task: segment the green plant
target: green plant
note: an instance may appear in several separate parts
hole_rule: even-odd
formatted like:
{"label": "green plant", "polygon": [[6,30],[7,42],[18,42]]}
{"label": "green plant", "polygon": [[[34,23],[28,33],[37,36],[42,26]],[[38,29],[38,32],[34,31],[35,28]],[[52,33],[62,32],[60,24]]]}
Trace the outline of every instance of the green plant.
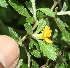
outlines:
{"label": "green plant", "polygon": [[[13,28],[9,27],[8,27],[10,35],[16,40],[19,45],[22,50],[23,48],[23,51],[21,51],[21,54],[19,62],[17,66],[17,68],[41,68],[39,67],[43,68],[43,65],[46,68],[65,68],[69,67],[70,57],[69,52],[70,54],[70,51],[67,49],[70,49],[70,26],[69,28],[70,24],[69,23],[65,23],[65,18],[67,22],[67,18],[66,19],[65,14],[68,18],[69,15],[70,17],[70,11],[68,9],[69,5],[68,4],[69,0],[67,3],[66,0],[63,1],[63,2],[59,0],[55,0],[50,1],[52,4],[52,1],[54,2],[52,6],[51,7],[51,8],[49,7],[51,4],[47,7],[42,2],[38,2],[41,3],[42,7],[38,5],[35,4],[38,3],[34,1],[36,0],[28,0],[30,1],[24,0],[27,1],[23,4],[22,2],[25,2],[21,0],[22,1],[16,0],[10,0],[4,1],[6,0],[1,0],[0,2],[0,6],[3,7],[7,8],[8,5],[11,5],[14,9],[14,10],[18,12],[18,14],[24,16],[26,20],[24,21],[20,20],[22,21],[22,25],[24,25],[25,31],[24,33],[26,33],[25,35],[19,36],[19,32],[18,35],[14,30]],[[22,55],[27,55],[23,58],[21,58]],[[25,63],[25,59],[27,60],[26,65]],[[37,60],[37,59],[42,59],[38,61]],[[63,3],[63,6],[61,6],[62,4],[60,3]],[[42,60],[43,62],[41,65]],[[49,39],[50,37],[51,39],[51,40]],[[24,31],[23,29],[22,31]]]}

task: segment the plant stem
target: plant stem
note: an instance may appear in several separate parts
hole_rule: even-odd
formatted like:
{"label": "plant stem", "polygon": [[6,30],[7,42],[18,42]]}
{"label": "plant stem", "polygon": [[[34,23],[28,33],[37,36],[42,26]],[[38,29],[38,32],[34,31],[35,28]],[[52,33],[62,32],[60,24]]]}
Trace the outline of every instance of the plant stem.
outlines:
{"label": "plant stem", "polygon": [[67,11],[63,12],[65,11],[63,11],[57,12],[57,15],[70,15],[70,11]]}
{"label": "plant stem", "polygon": [[28,60],[28,68],[30,68],[30,57],[31,57],[29,52],[27,52]]}
{"label": "plant stem", "polygon": [[[62,10],[62,7],[61,0],[58,0],[59,9]],[[65,16],[62,16],[63,21],[65,22]]]}
{"label": "plant stem", "polygon": [[[26,34],[26,35],[22,37],[21,41],[24,41],[28,36],[28,34]],[[32,30],[33,30],[37,27],[38,23],[36,22],[33,27]]]}
{"label": "plant stem", "polygon": [[26,34],[26,35],[22,37],[21,41],[23,41],[27,38],[28,34]]}
{"label": "plant stem", "polygon": [[[36,12],[35,1],[36,0],[31,0],[33,9],[33,16],[35,20],[35,23],[32,29],[33,30],[37,27],[38,23],[37,24]],[[20,40],[24,41],[28,36],[28,34],[27,34]]]}
{"label": "plant stem", "polygon": [[[35,20],[35,23],[32,29],[33,30],[37,27],[38,23],[37,22],[36,13],[35,0],[31,0],[33,9],[33,16]],[[31,59],[30,61],[31,56],[29,52],[28,53],[26,49],[27,54],[28,58],[28,68],[30,68],[30,63]],[[20,40],[24,41],[28,36],[28,34],[27,34]]]}
{"label": "plant stem", "polygon": [[33,30],[37,27],[39,23],[38,24],[37,20],[32,29]]}
{"label": "plant stem", "polygon": [[53,10],[56,6],[58,3],[56,0],[54,0],[54,4],[52,5],[51,9],[53,12]]}

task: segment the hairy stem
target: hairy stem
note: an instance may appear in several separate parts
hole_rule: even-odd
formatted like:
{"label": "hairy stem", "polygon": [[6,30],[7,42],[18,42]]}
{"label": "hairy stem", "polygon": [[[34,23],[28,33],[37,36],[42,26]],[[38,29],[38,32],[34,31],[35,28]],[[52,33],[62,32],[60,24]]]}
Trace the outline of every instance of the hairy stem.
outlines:
{"label": "hairy stem", "polygon": [[23,41],[27,38],[28,34],[26,34],[26,35],[22,37],[21,41]]}
{"label": "hairy stem", "polygon": [[56,6],[58,3],[58,2],[54,0],[54,4],[52,5],[51,10],[53,10]]}
{"label": "hairy stem", "polygon": [[63,12],[65,11],[63,11],[57,12],[57,15],[70,15],[70,11],[67,11]]}
{"label": "hairy stem", "polygon": [[31,57],[29,52],[27,52],[28,60],[28,68],[30,68],[30,60],[31,62],[30,57]]}

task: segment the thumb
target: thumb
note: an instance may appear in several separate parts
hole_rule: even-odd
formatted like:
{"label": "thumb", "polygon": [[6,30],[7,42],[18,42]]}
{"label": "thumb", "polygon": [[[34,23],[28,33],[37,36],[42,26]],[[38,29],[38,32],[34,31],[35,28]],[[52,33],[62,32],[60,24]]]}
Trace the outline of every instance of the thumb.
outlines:
{"label": "thumb", "polygon": [[12,66],[16,66],[16,63],[17,65],[19,58],[18,60],[20,52],[19,49],[19,47],[16,41],[10,37],[5,35],[0,35],[0,65],[1,67],[0,68],[2,67],[3,68],[3,67],[6,68],[10,68]]}

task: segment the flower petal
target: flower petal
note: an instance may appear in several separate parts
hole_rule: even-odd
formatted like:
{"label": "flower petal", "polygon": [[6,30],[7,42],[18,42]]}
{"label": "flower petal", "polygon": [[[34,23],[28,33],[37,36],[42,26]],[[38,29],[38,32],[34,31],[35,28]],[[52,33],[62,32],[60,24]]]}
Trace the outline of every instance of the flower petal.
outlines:
{"label": "flower petal", "polygon": [[50,39],[46,38],[43,39],[48,43],[52,43],[52,41]]}
{"label": "flower petal", "polygon": [[44,29],[42,30],[45,31],[46,31],[50,29],[51,28],[46,25]]}
{"label": "flower petal", "polygon": [[49,30],[47,32],[46,30],[45,37],[50,37],[51,36],[51,32],[53,31]]}
{"label": "flower petal", "polygon": [[51,35],[52,30],[45,30],[47,31],[42,31],[42,37],[50,37]]}

